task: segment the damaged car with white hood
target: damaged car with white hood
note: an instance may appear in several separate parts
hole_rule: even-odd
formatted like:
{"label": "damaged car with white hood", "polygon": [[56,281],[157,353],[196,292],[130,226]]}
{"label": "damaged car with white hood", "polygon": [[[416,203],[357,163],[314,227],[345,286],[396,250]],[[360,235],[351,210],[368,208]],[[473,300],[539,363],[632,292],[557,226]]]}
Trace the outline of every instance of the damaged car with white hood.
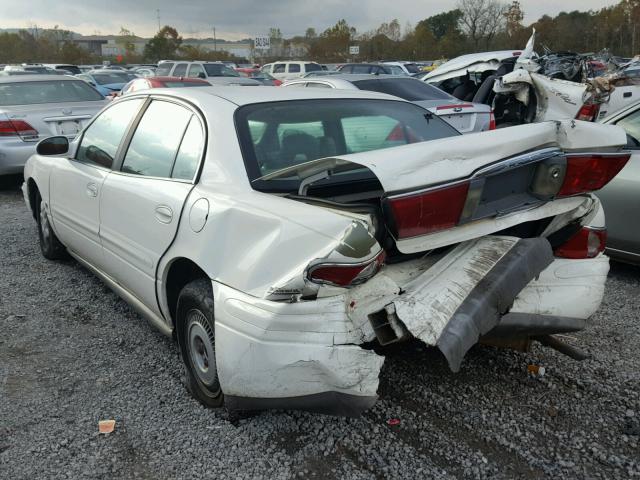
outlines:
{"label": "damaged car with white hood", "polygon": [[52,260],[69,254],[93,272],[165,334],[176,337],[191,394],[206,406],[244,410],[286,407],[353,416],[374,405],[383,358],[375,348],[415,338],[442,351],[453,371],[460,370],[466,352],[481,339],[540,340],[554,347],[553,334],[582,330],[601,302],[609,264],[603,253],[606,234],[604,216],[595,192],[607,183],[627,162],[625,131],[617,127],[576,121],[549,122],[463,136],[428,110],[391,96],[369,92],[310,89],[254,89],[229,87],[135,92],[106,107],[71,144],[64,136],[43,140],[25,168],[24,195],[36,221],[43,255]]}

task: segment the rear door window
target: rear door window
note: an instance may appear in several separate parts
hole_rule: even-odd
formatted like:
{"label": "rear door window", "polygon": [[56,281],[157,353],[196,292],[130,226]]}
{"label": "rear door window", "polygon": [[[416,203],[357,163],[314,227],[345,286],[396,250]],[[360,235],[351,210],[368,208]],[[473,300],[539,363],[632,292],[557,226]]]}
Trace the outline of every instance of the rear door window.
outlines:
{"label": "rear door window", "polygon": [[101,113],[85,131],[77,151],[76,160],[101,166],[107,168],[111,168],[117,151],[126,130],[143,103],[144,99],[135,99],[133,100],[120,100]]}
{"label": "rear door window", "polygon": [[187,68],[188,64],[184,63],[181,63],[177,64],[173,72],[172,76],[181,77],[182,77],[186,76]]}
{"label": "rear door window", "polygon": [[170,178],[174,163],[181,142],[192,116],[190,111],[178,104],[159,100],[154,100],[148,107],[138,125],[129,145],[121,168],[122,172],[146,176],[166,178]]}
{"label": "rear door window", "polygon": [[206,75],[203,67],[199,64],[191,64],[188,71],[188,77],[194,78],[198,78],[202,76],[200,74]]}
{"label": "rear door window", "polygon": [[305,72],[321,71],[323,70],[321,66],[319,64],[313,63],[306,63],[305,66]]}
{"label": "rear door window", "polygon": [[195,176],[204,147],[204,135],[201,123],[196,116],[192,116],[179,148],[171,174],[171,178],[186,180],[193,180]]}

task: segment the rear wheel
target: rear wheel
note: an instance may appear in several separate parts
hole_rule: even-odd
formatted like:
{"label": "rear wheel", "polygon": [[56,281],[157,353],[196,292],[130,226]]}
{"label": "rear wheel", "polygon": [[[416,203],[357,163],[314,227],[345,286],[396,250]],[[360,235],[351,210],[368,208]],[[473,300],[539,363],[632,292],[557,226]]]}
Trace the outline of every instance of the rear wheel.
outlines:
{"label": "rear wheel", "polygon": [[59,240],[52,229],[48,214],[46,210],[46,206],[39,193],[36,193],[35,197],[36,219],[38,227],[39,241],[41,251],[44,257],[50,260],[55,260],[67,258],[68,255],[64,246]]}
{"label": "rear wheel", "polygon": [[192,396],[207,407],[219,407],[223,405],[224,399],[218,376],[215,353],[214,305],[210,282],[206,279],[198,279],[186,285],[181,292],[178,299],[176,324],[177,328],[177,337],[185,369],[187,387]]}

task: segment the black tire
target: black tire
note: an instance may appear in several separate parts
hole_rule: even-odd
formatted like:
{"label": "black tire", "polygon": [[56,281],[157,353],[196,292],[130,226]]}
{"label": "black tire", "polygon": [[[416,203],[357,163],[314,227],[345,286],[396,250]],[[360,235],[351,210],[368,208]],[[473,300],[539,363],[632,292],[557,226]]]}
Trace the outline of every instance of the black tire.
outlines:
{"label": "black tire", "polygon": [[34,207],[36,212],[36,218],[38,229],[39,242],[42,254],[46,259],[53,260],[59,260],[68,258],[68,254],[64,245],[60,242],[52,228],[42,199],[38,191],[36,192],[35,199],[35,203]]}
{"label": "black tire", "polygon": [[215,358],[215,342],[214,303],[210,280],[206,279],[198,279],[186,285],[179,294],[176,315],[176,334],[185,371],[187,389],[194,398],[207,407],[214,408],[221,407],[224,402],[224,396],[220,386]]}

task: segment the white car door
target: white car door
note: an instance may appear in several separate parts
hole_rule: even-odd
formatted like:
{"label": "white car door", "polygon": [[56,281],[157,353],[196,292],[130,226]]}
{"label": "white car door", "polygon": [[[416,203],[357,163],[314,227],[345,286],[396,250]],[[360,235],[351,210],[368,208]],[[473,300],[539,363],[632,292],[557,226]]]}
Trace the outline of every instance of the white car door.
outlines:
{"label": "white car door", "polygon": [[100,207],[100,235],[106,264],[105,272],[154,312],[160,313],[156,298],[156,271],[159,260],[174,240],[184,204],[192,188],[202,156],[204,141],[204,131],[200,117],[187,106],[170,100],[152,99],[134,129],[119,164],[104,182]]}
{"label": "white car door", "polygon": [[62,242],[68,249],[96,267],[101,268],[103,264],[102,252],[99,235],[99,205],[103,183],[110,171],[122,139],[130,122],[143,103],[141,99],[116,102],[98,115],[83,133],[73,158],[56,158],[56,167],[51,170],[50,179],[49,200],[52,222],[57,235]]}

